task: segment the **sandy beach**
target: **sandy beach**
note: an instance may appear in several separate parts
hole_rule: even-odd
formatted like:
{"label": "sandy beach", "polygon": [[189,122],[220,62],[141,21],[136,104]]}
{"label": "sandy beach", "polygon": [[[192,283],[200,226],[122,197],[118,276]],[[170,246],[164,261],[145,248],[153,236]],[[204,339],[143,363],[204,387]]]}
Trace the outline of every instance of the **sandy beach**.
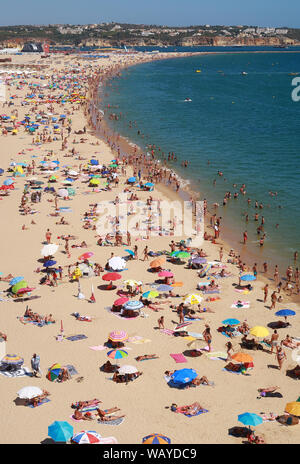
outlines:
{"label": "sandy beach", "polygon": [[[275,351],[271,354],[265,344],[264,351],[241,348],[241,334],[230,339],[217,330],[226,318],[236,318],[250,327],[261,326],[268,328],[270,338],[274,331],[267,324],[284,319],[275,315],[276,311],[287,308],[296,311],[296,316],[287,319],[291,326],[278,329],[279,342],[288,335],[300,341],[299,302],[282,290],[282,301],[270,310],[272,292],[277,289],[274,280],[264,276],[260,267],[252,291],[240,294],[235,288],[239,281],[240,268],[228,262],[230,247],[219,238],[215,244],[206,239],[201,246],[207,254],[207,261],[218,264],[220,246],[224,246],[222,264],[230,277],[215,279],[221,290],[218,294],[203,294],[202,308],[210,308],[213,312],[195,313],[200,319],[183,329],[201,335],[208,323],[211,329],[211,352],[226,352],[226,342],[231,341],[235,353],[246,353],[253,357],[254,368],[240,375],[223,370],[228,361],[207,356],[205,340],[200,340],[201,356],[193,358],[187,354],[187,344],[196,337],[176,337],[159,330],[157,320],[164,315],[164,328],[173,330],[180,321],[176,310],[170,307],[181,303],[185,295],[201,293],[196,284],[211,282],[213,272],[219,273],[221,268],[210,268],[205,278],[198,277],[196,269],[187,269],[187,258],[182,265],[167,261],[164,267],[174,274],[175,281],[184,283],[173,291],[181,297],[170,297],[159,312],[144,306],[145,317],[125,318],[109,310],[128,278],[142,281],[142,293],[152,289],[158,275],[148,271],[152,257],[144,261],[143,251],[146,245],[152,252],[169,251],[171,241],[187,240],[186,236],[162,235],[146,238],[147,232],[142,219],[140,234],[132,236],[130,247],[124,234],[122,246],[97,246],[97,230],[82,227],[89,222],[83,220],[85,213],[92,210],[91,205],[111,204],[128,186],[127,179],[135,174],[134,149],[127,165],[118,152],[120,138],[105,140],[105,127],[92,109],[98,92],[99,78],[104,81],[126,66],[136,65],[144,61],[168,58],[167,52],[151,57],[139,53],[130,55],[110,54],[109,59],[85,60],[79,56],[52,55],[44,61],[32,55],[12,56],[12,63],[27,66],[41,64],[48,66],[31,74],[11,74],[6,87],[6,101],[14,104],[2,106],[1,113],[21,122],[28,113],[32,122],[41,110],[47,120],[46,141],[42,140],[45,123],[32,134],[20,123],[15,134],[2,132],[8,124],[2,119],[0,129],[2,174],[0,184],[13,174],[8,168],[17,169],[12,163],[24,163],[23,176],[14,175],[14,190],[3,191],[0,200],[2,224],[0,232],[1,276],[22,276],[39,298],[25,301],[7,296],[9,282],[0,282],[0,331],[7,335],[6,354],[16,354],[24,359],[24,366],[31,370],[30,361],[34,352],[40,356],[42,375],[37,378],[28,376],[12,377],[0,375],[2,420],[1,443],[41,443],[48,440],[48,427],[54,420],[70,422],[76,433],[84,429],[95,430],[103,437],[114,437],[119,444],[141,443],[142,438],[152,433],[160,433],[170,438],[173,444],[203,443],[240,444],[246,439],[229,435],[229,429],[240,425],[238,415],[245,412],[284,415],[286,403],[296,401],[299,396],[299,381],[285,375],[298,364],[292,358],[293,349],[283,346],[287,358],[279,371]],[[74,270],[81,254],[92,251],[91,263],[98,263],[104,268],[111,256],[129,257],[125,249],[132,249],[138,245],[138,259],[128,260],[114,290],[104,290],[103,272],[98,276],[80,278],[80,288],[85,298],[78,299],[78,283],[68,277],[68,265]],[[105,344],[111,331],[125,330],[130,338],[124,344],[129,356],[124,359],[111,360],[113,364],[134,366],[143,374],[133,381],[122,385],[112,381],[113,374],[100,371],[100,367],[108,360]],[[125,420],[119,425],[104,426],[95,420],[75,422],[72,418],[72,403],[95,398],[101,400],[101,409],[120,408],[116,415],[125,415]],[[39,284],[45,273],[35,271],[42,268],[41,255],[47,229],[51,232],[51,242],[60,246],[53,258],[63,270],[63,278],[54,286]],[[275,421],[265,421],[254,429],[269,444],[299,444],[299,425],[288,427]],[[108,166],[118,158],[118,167],[112,169],[120,181],[117,186],[112,181],[110,190],[89,187],[83,172],[90,159],[98,160],[101,165]],[[200,385],[195,388],[183,389],[170,388],[164,377],[164,372],[183,368],[194,369],[200,378],[205,375],[214,385]],[[151,194],[153,201],[183,200],[172,187],[157,183],[151,192],[129,186],[130,194],[135,193],[140,201],[147,201]],[[50,392],[49,402],[34,408],[19,403],[17,392],[30,384]],[[71,169],[80,172],[72,184],[76,194],[68,200],[58,196],[58,208],[71,208],[55,215],[55,195],[43,191],[48,185],[58,191]],[[32,176],[43,182],[41,202],[31,203],[32,188],[28,190],[29,215],[20,206],[25,185]],[[46,377],[48,368],[55,363],[74,366],[77,373],[65,382],[51,382]],[[18,320],[24,315],[26,305],[40,315],[52,314],[56,322],[42,327]],[[171,404],[189,405],[197,401],[207,412],[191,418],[170,410]],[[283,397],[259,398],[258,389],[276,386]],[[58,171],[42,171],[40,161],[60,162]],[[65,251],[65,242],[61,237],[69,234],[76,237],[69,242],[70,258]],[[134,359],[142,355],[155,353],[159,358],[140,362]],[[231,308],[236,300],[249,301],[250,308]],[[186,353],[184,363],[176,363],[170,354]],[[76,320],[74,312],[90,316],[91,322]],[[83,333],[87,338],[70,342],[66,337]],[[267,282],[269,286],[267,302],[263,302],[263,288]],[[96,303],[89,303],[92,284]],[[83,241],[87,243],[87,248],[71,248]],[[61,332],[61,320],[65,338],[58,342],[57,337]],[[59,177],[55,183],[48,183],[51,175]],[[207,219],[206,232],[213,234]],[[205,299],[216,296],[221,298],[213,302]],[[55,224],[63,218],[69,224]],[[145,171],[140,179],[148,182]],[[65,103],[57,97],[65,94]],[[61,114],[65,115],[66,122],[62,124]],[[96,351],[90,347],[104,346]],[[244,274],[253,273],[250,267]]]}

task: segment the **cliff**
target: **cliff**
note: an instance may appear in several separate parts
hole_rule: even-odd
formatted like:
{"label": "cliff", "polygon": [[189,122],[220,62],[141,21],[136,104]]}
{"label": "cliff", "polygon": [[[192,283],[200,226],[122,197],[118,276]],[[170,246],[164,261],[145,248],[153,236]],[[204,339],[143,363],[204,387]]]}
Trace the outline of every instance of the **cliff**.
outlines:
{"label": "cliff", "polygon": [[183,38],[180,43],[181,46],[201,46],[205,45],[222,46],[240,45],[253,46],[273,46],[289,44],[293,45],[296,44],[296,40],[285,37],[259,37],[243,36],[233,37],[217,36],[213,37],[197,36]]}

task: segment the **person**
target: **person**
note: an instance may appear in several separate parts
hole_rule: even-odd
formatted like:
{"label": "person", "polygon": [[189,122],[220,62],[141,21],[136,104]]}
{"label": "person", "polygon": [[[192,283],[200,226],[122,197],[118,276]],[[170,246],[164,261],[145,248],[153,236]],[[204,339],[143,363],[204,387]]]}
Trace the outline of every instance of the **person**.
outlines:
{"label": "person", "polygon": [[227,357],[226,361],[230,361],[232,359],[230,351],[231,352],[232,350],[232,352],[234,351],[232,343],[230,341],[228,342],[227,342],[225,346],[226,346],[227,350]]}
{"label": "person", "polygon": [[277,346],[276,349],[277,349],[276,356],[278,363],[280,371],[281,370],[283,363],[284,359],[288,359],[287,358],[285,351],[281,348],[283,347]]}
{"label": "person", "polygon": [[281,387],[275,386],[274,387],[260,388],[258,390],[259,394],[260,392],[260,397],[258,398],[263,397],[267,396],[268,393],[273,393]]}
{"label": "person", "polygon": [[272,303],[270,307],[270,310],[275,309],[275,307],[277,300],[276,291],[273,291],[272,295],[271,293],[271,301]]}
{"label": "person", "polygon": [[158,325],[159,329],[164,329],[164,316],[162,316],[158,319],[157,323],[158,321]]}
{"label": "person", "polygon": [[271,339],[270,343],[272,348],[271,349],[271,355],[273,352],[274,347],[276,348],[278,344],[278,340],[279,336],[276,329],[275,331],[274,329],[272,336],[271,335]]}
{"label": "person", "polygon": [[263,288],[264,294],[264,303],[266,303],[268,294],[269,287],[267,283]]}
{"label": "person", "polygon": [[138,361],[141,361],[151,359],[156,359],[160,358],[155,354],[151,354],[153,355],[141,355],[135,358],[137,362]]}
{"label": "person", "polygon": [[5,333],[1,332],[0,333],[0,339],[4,339],[2,340],[7,341],[7,335]]}
{"label": "person", "polygon": [[297,342],[292,339],[292,337],[291,337],[287,334],[285,338],[281,341],[281,345],[283,345],[288,347],[294,349],[300,346],[300,342]]}
{"label": "person", "polygon": [[48,228],[45,235],[45,237],[48,245],[49,244],[51,243],[51,238],[52,234]]}
{"label": "person", "polygon": [[40,356],[39,356],[35,353],[34,353],[31,360],[31,365],[34,377],[37,377],[37,373],[41,373],[40,374],[42,377],[42,373],[40,367]]}
{"label": "person", "polygon": [[115,407],[105,411],[98,409],[97,410],[97,414],[99,415],[100,421],[104,422],[108,422],[112,421],[125,417],[125,415],[119,416],[110,416],[106,414],[114,413],[115,411],[119,411],[120,409]]}
{"label": "person", "polygon": [[205,324],[205,328],[202,334],[204,339],[206,342],[208,346],[208,350],[210,353],[211,349],[211,346],[212,338],[209,325],[207,324]]}

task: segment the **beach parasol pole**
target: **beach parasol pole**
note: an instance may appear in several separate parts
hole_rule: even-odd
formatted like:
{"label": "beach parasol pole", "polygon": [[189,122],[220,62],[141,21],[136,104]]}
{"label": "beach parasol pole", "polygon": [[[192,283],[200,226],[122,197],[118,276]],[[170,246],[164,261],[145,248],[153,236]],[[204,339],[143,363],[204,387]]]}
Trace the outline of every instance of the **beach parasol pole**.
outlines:
{"label": "beach parasol pole", "polygon": [[92,283],[91,286],[91,296],[89,301],[92,303],[95,303],[96,302],[94,294],[94,288]]}

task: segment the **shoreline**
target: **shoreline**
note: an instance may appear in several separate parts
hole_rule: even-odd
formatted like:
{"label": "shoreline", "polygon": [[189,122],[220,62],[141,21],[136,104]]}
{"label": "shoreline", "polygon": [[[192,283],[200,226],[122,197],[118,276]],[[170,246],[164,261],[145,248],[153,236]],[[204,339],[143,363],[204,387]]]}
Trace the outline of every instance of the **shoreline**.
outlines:
{"label": "shoreline", "polygon": [[[132,153],[135,145],[140,153],[144,153],[144,150],[132,141],[126,136],[120,134],[111,127],[107,118],[111,108],[102,107],[103,99],[103,94],[105,90],[105,85],[116,78],[122,78],[121,74],[124,69],[146,63],[156,61],[147,59],[141,63],[127,64],[123,67],[104,79],[101,86],[101,95],[97,94],[97,100],[94,104],[98,111],[102,111],[103,115],[97,134],[106,143],[105,138],[111,137],[111,142],[118,144],[121,150],[121,155]],[[214,209],[205,192],[200,190],[193,190],[190,179],[186,178],[176,172],[176,168],[169,166],[167,162],[165,166],[168,171],[176,174],[182,184],[183,180],[184,186],[180,186],[179,192],[175,192],[173,188],[165,183],[157,183],[156,187],[168,195],[170,200],[174,200],[178,199],[182,202],[187,201],[191,198],[195,200],[202,198],[208,199],[207,213],[205,217],[205,226],[208,233],[213,232],[210,223],[210,218],[215,212],[218,216],[221,212],[220,208]],[[227,254],[232,248],[240,256],[243,262],[251,269],[255,261],[260,268],[265,260],[262,255],[264,251],[257,247],[257,251],[244,247],[243,243],[234,237],[234,228],[223,228],[222,239],[218,238],[218,244],[223,247]],[[268,261],[269,270],[267,274],[260,273],[265,284],[273,281],[273,273],[270,268],[281,262],[281,265],[286,267],[291,264],[292,260],[285,262],[285,257],[280,260],[274,260]],[[300,295],[293,295],[291,301],[300,302]],[[157,60],[163,60],[176,57],[160,56]],[[175,58],[186,58],[191,57],[184,54]],[[162,160],[156,157],[157,160],[163,165]],[[200,52],[195,52],[196,55],[201,54],[207,54]],[[209,52],[213,54],[220,54],[221,52]],[[279,53],[286,53],[280,50]],[[264,54],[264,51],[259,52]],[[115,155],[118,152],[114,151]]]}

